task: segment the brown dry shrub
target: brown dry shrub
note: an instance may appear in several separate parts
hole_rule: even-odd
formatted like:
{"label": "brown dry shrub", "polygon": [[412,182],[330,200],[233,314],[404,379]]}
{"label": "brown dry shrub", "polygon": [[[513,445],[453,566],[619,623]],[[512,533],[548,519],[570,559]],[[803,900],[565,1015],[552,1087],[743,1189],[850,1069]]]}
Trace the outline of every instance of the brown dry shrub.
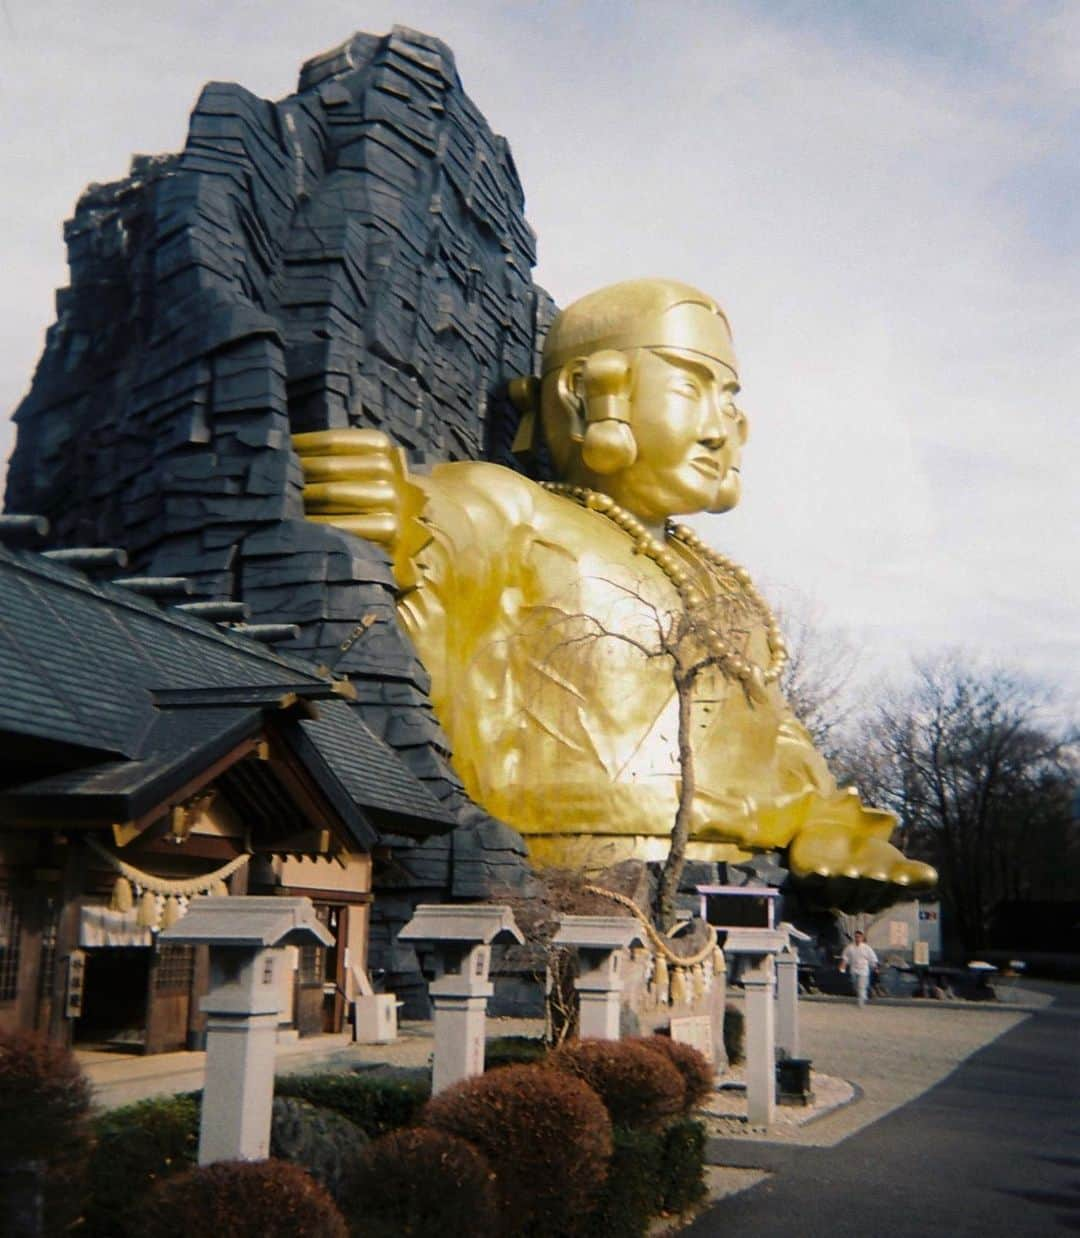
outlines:
{"label": "brown dry shrub", "polygon": [[34,1034],[18,1032],[0,1036],[0,1164],[42,1159],[54,1162],[80,1146],[85,1138],[85,1121],[90,1107],[90,1086],[71,1052]]}
{"label": "brown dry shrub", "polygon": [[485,1156],[495,1171],[501,1211],[516,1238],[547,1238],[575,1233],[591,1210],[603,1186],[612,1151],[612,1125],[601,1099],[583,1081],[545,1066],[511,1066],[458,1083],[431,1100],[422,1118],[427,1125],[467,1140]]}
{"label": "brown dry shrub", "polygon": [[356,1233],[364,1238],[398,1238],[401,1234],[416,1238],[444,1238],[448,1235],[468,1234],[472,1238],[495,1238],[500,1232],[498,1199],[494,1172],[485,1157],[469,1143],[443,1130],[419,1127],[392,1132],[365,1148],[343,1207]]}
{"label": "brown dry shrub", "polygon": [[602,1099],[615,1126],[652,1130],[684,1110],[685,1086],[681,1075],[671,1061],[636,1042],[589,1039],[568,1043],[550,1053],[545,1062],[555,1070],[576,1076],[591,1087]]}
{"label": "brown dry shrub", "polygon": [[713,1092],[715,1077],[714,1068],[700,1051],[689,1045],[675,1041],[668,1036],[655,1035],[637,1039],[632,1043],[639,1043],[645,1048],[661,1054],[674,1065],[683,1078],[685,1093],[683,1112],[689,1113],[700,1106]]}
{"label": "brown dry shrub", "polygon": [[216,1162],[163,1180],[149,1193],[138,1210],[136,1233],[142,1238],[189,1238],[193,1235],[227,1235],[231,1238],[347,1238],[348,1232],[344,1220],[328,1193],[298,1167],[276,1159],[255,1162],[235,1161]]}

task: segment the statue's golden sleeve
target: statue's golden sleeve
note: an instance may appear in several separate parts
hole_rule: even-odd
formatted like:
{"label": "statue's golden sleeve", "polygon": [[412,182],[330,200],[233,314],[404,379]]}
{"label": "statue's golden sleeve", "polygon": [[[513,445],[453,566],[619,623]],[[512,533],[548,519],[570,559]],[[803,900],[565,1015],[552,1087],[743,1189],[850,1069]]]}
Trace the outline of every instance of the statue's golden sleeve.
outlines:
{"label": "statue's golden sleeve", "polygon": [[572,635],[573,617],[552,603],[560,579],[576,579],[579,567],[570,551],[544,537],[537,505],[546,497],[534,483],[498,465],[465,462],[438,466],[430,476],[414,476],[402,503],[400,532],[392,561],[400,588],[399,613],[431,678],[431,698],[455,754],[455,765],[471,795],[487,803],[494,788],[513,783],[522,748],[522,729],[542,731],[553,741],[599,764],[585,712],[586,703],[569,678],[560,678],[558,650]]}
{"label": "statue's golden sleeve", "polygon": [[827,796],[836,792],[837,785],[824,758],[814,745],[809,733],[788,709],[779,726],[777,736],[777,756],[781,786],[784,792],[799,792],[811,790]]}

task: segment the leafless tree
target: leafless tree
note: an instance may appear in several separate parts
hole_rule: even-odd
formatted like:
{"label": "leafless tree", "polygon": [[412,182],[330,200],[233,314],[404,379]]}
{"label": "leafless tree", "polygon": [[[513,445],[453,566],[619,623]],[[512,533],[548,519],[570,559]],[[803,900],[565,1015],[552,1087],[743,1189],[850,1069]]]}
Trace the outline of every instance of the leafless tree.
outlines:
{"label": "leafless tree", "polygon": [[877,799],[900,815],[907,846],[934,862],[939,869],[943,896],[952,912],[965,947],[972,951],[984,945],[994,912],[1003,900],[1062,894],[1080,897],[1080,850],[1075,813],[1078,778],[1076,730],[1053,719],[1047,693],[1017,674],[981,667],[954,653],[916,664],[912,686],[883,698],[872,715],[872,737],[863,761]]}
{"label": "leafless tree", "polygon": [[510,908],[525,939],[524,945],[507,947],[506,953],[508,960],[527,970],[535,982],[545,989],[546,1041],[555,1047],[577,1034],[579,1013],[578,1000],[574,982],[578,974],[578,960],[575,950],[555,945],[554,940],[563,915],[630,915],[590,890],[588,880],[583,874],[566,869],[548,868],[538,872],[532,888],[527,894],[511,889],[493,891],[493,897]]}
{"label": "leafless tree", "polygon": [[758,617],[744,590],[718,588],[713,595],[668,611],[655,606],[640,590],[614,581],[606,581],[613,591],[624,594],[641,621],[631,631],[610,627],[594,616],[580,613],[560,614],[548,625],[553,637],[545,656],[551,666],[561,653],[576,645],[600,641],[615,641],[633,649],[647,662],[661,661],[669,667],[677,705],[677,755],[680,778],[669,848],[657,887],[654,917],[661,932],[669,933],[676,923],[675,901],[685,863],[696,790],[696,767],[692,736],[695,689],[709,670],[738,680],[752,701],[761,698],[764,690],[758,669],[751,667],[742,654]]}
{"label": "leafless tree", "polygon": [[848,634],[825,623],[820,607],[801,596],[792,596],[776,610],[788,651],[788,660],[781,678],[781,687],[786,700],[798,720],[808,731],[817,748],[830,760],[843,749],[840,733],[851,716],[854,704],[851,688],[860,660],[860,650]]}

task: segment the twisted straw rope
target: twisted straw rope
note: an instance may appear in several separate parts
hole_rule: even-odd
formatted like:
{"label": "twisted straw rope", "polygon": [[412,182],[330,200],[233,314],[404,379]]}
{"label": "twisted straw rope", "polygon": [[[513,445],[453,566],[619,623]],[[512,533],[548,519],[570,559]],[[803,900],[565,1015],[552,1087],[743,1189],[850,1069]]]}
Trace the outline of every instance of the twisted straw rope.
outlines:
{"label": "twisted straw rope", "polygon": [[112,868],[141,888],[165,896],[191,896],[205,892],[217,881],[223,880],[237,871],[251,859],[250,855],[245,854],[238,856],[216,871],[194,878],[183,880],[173,880],[161,878],[145,873],[115,856],[89,836],[86,841],[94,852],[109,863]]}
{"label": "twisted straw rope", "polygon": [[608,899],[631,910],[641,923],[655,951],[663,955],[668,962],[676,966],[686,968],[695,966],[710,957],[717,944],[717,933],[714,927],[706,923],[709,936],[709,941],[699,952],[691,956],[680,956],[674,952],[634,901],[627,896],[593,885],[585,885],[586,891]]}

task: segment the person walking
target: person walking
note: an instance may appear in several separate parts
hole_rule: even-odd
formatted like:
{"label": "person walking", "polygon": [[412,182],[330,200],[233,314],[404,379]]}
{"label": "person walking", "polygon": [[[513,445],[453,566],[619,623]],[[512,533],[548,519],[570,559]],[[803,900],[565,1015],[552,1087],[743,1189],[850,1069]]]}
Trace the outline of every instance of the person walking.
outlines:
{"label": "person walking", "polygon": [[854,942],[847,945],[842,953],[839,969],[843,974],[850,971],[859,1007],[865,1006],[872,974],[878,965],[878,957],[872,947],[866,942],[864,932],[857,930],[854,935]]}

